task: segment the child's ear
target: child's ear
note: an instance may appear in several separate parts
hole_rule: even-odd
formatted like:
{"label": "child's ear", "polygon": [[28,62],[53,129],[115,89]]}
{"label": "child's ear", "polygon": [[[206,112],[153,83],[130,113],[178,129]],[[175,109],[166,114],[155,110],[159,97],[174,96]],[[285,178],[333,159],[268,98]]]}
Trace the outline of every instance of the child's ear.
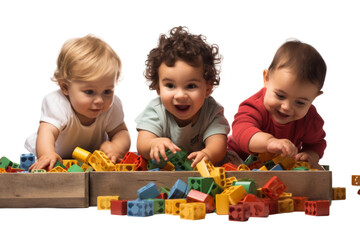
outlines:
{"label": "child's ear", "polygon": [[60,88],[64,95],[68,96],[69,94],[69,84],[63,81],[62,80],[59,84]]}
{"label": "child's ear", "polygon": [[266,68],[263,72],[263,75],[264,87],[266,87],[269,80],[269,76],[268,75],[269,73],[267,69]]}
{"label": "child's ear", "polygon": [[323,91],[319,91],[316,97],[317,97],[323,94]]}
{"label": "child's ear", "polygon": [[212,92],[213,88],[213,85],[211,84],[207,84],[206,87],[206,97],[209,97]]}

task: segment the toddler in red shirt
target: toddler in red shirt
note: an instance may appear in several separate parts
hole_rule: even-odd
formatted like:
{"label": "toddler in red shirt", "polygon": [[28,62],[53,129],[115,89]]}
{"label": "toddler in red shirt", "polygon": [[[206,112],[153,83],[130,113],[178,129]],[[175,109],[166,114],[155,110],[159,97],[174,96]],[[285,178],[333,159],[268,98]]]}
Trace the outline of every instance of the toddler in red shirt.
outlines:
{"label": "toddler in red shirt", "polygon": [[263,72],[264,87],[257,93],[248,99],[241,103],[232,123],[232,134],[228,139],[228,149],[234,151],[244,160],[250,154],[268,152],[292,157],[298,161],[308,161],[311,167],[317,169],[323,169],[318,163],[323,154],[326,147],[325,132],[323,129],[324,122],[312,104],[315,98],[322,94],[321,90],[323,86],[326,74],[326,64],[321,56],[316,49],[309,45],[298,41],[287,41],[277,51],[268,69]]}

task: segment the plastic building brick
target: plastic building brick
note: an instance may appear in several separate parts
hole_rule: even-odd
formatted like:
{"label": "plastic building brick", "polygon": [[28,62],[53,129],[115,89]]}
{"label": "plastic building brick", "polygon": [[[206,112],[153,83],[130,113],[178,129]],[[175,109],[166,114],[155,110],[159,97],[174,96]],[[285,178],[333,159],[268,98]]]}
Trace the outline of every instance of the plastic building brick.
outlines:
{"label": "plastic building brick", "polygon": [[32,168],[31,173],[46,173],[46,170],[44,169],[33,169]]}
{"label": "plastic building brick", "polygon": [[0,173],[7,173],[5,169],[4,168],[0,168]]}
{"label": "plastic building brick", "polygon": [[225,181],[225,188],[227,188],[234,185],[232,184],[237,181],[236,177],[228,177],[230,178],[226,178]]}
{"label": "plastic building brick", "polygon": [[273,176],[262,188],[263,193],[268,197],[272,199],[276,199],[286,190],[286,186],[283,183],[277,176]]}
{"label": "plastic building brick", "polygon": [[222,188],[219,186],[214,182],[213,182],[210,187],[210,188],[207,193],[208,194],[213,197],[217,196],[215,195],[218,194],[219,194],[223,192],[223,188]]}
{"label": "plastic building brick", "polygon": [[253,217],[268,217],[269,213],[270,215],[269,205],[268,203],[263,201],[257,197],[253,194],[247,194],[241,202],[243,204],[248,204],[250,208],[250,216]]}
{"label": "plastic building brick", "polygon": [[206,211],[205,204],[203,203],[184,203],[180,204],[180,219],[196,220],[203,219],[204,219],[206,215]]}
{"label": "plastic building brick", "polygon": [[232,186],[224,190],[221,194],[222,195],[227,195],[229,199],[230,204],[234,205],[241,201],[245,196],[247,194],[243,186],[239,185],[241,186]]}
{"label": "plastic building brick", "polygon": [[289,157],[283,157],[280,155],[273,159],[273,161],[275,164],[280,164],[283,168],[284,169],[288,170],[292,169],[293,165],[294,167],[295,161],[293,158]]}
{"label": "plastic building brick", "polygon": [[210,173],[210,176],[213,177],[216,184],[223,188],[225,188],[225,183],[226,185],[225,178],[225,172],[224,168],[220,167],[215,167],[214,170],[213,169]]}
{"label": "plastic building brick", "polygon": [[308,168],[303,166],[299,166],[292,169],[294,171],[307,171],[310,169]]}
{"label": "plastic building brick", "polygon": [[102,152],[98,150],[95,150],[88,161],[88,163],[92,166],[95,171],[111,171],[115,169],[115,166],[107,156]]}
{"label": "plastic building brick", "polygon": [[211,186],[214,181],[214,179],[210,177],[189,177],[188,180],[188,184],[192,190],[193,189],[204,193],[207,193],[211,187]]}
{"label": "plastic building brick", "polygon": [[157,188],[155,184],[156,183],[151,182],[149,183],[143,187],[137,190],[137,194],[140,200],[141,199],[145,199],[156,198],[160,193]]}
{"label": "plastic building brick", "polygon": [[135,171],[136,169],[136,164],[115,164],[115,171]]}
{"label": "plastic building brick", "polygon": [[267,152],[263,153],[259,153],[257,157],[259,158],[257,159],[263,163],[270,161],[276,156],[276,154]]}
{"label": "plastic building brick", "polygon": [[204,160],[203,160],[198,163],[197,162],[196,169],[199,172],[202,177],[210,177],[210,171],[212,170],[209,170],[208,166]]}
{"label": "plastic building brick", "polygon": [[136,166],[136,171],[146,171],[147,169],[147,162],[146,160],[141,157],[143,156],[138,156],[138,157],[135,162]]}
{"label": "plastic building brick", "polygon": [[89,152],[79,147],[76,147],[73,152],[72,155],[73,158],[84,163],[88,163],[89,160],[92,154]]}
{"label": "plastic building brick", "polygon": [[273,214],[277,214],[278,212],[278,201],[276,200],[272,200],[269,198],[265,198],[261,200],[267,205],[269,209],[269,213],[270,215]]}
{"label": "plastic building brick", "polygon": [[293,169],[296,168],[300,167],[304,167],[308,169],[311,169],[310,164],[306,161],[295,161],[295,163],[293,167]]}
{"label": "plastic building brick", "polygon": [[226,163],[221,166],[226,170],[224,171],[236,171],[237,170],[237,166],[233,165],[235,164],[230,163]]}
{"label": "plastic building brick", "polygon": [[359,186],[360,184],[360,175],[352,175],[352,185],[354,185]]}
{"label": "plastic building brick", "polygon": [[284,170],[282,166],[280,164],[276,164],[277,165],[273,165],[275,166],[269,170],[273,171],[280,171]]}
{"label": "plastic building brick", "polygon": [[319,200],[317,201],[306,201],[305,204],[305,213],[306,215],[319,216],[328,216],[329,214],[329,212],[330,202],[326,200]]}
{"label": "plastic building brick", "polygon": [[168,199],[168,194],[164,192],[162,193],[161,193],[155,198],[158,199]]}
{"label": "plastic building brick", "polygon": [[229,197],[227,195],[219,194],[218,193],[215,197],[216,213],[219,215],[227,215],[229,211],[229,204],[230,206]]}
{"label": "plastic building brick", "polygon": [[250,171],[251,170],[248,166],[244,164],[240,164],[237,169],[239,171]]}
{"label": "plastic building brick", "polygon": [[200,202],[205,204],[207,213],[212,213],[215,209],[215,202],[213,197],[205,193],[192,189],[187,195],[187,202]]}
{"label": "plastic building brick", "polygon": [[275,163],[271,160],[266,162],[265,161],[264,165],[268,170],[273,168],[275,165]]}
{"label": "plastic building brick", "polygon": [[166,161],[166,165],[161,169],[164,171],[175,171],[175,168],[174,163],[173,165],[170,161]]}
{"label": "plastic building brick", "polygon": [[254,162],[258,161],[259,159],[257,155],[251,154],[250,154],[244,162],[246,166],[247,165],[248,166]]}
{"label": "plastic building brick", "polygon": [[83,163],[81,166],[81,168],[85,171],[83,172],[87,172],[88,168],[90,170],[89,168],[94,169],[88,165],[89,164]]}
{"label": "plastic building brick", "polygon": [[127,204],[128,200],[110,200],[110,211],[112,215],[127,215]]}
{"label": "plastic building brick", "polygon": [[165,167],[167,162],[168,161],[166,161],[162,158],[160,158],[160,162],[158,162],[154,159],[149,160],[147,163],[147,169],[149,170],[157,168],[161,169]]}
{"label": "plastic building brick", "polygon": [[154,202],[150,200],[136,200],[132,201],[128,201],[127,204],[127,214],[128,216],[143,217],[150,216],[154,215]]}
{"label": "plastic building brick", "polygon": [[279,199],[290,198],[292,198],[292,193],[288,193],[284,192],[279,196]]}
{"label": "plastic building brick", "polygon": [[20,157],[20,168],[25,169],[23,170],[28,171],[30,166],[35,163],[36,159],[35,155],[32,153],[29,153],[25,154],[21,154]]}
{"label": "plastic building brick", "polygon": [[8,158],[4,157],[3,156],[0,160],[0,168],[6,169],[8,166],[12,166],[13,163]]}
{"label": "plastic building brick", "polygon": [[187,190],[187,184],[180,179],[178,179],[175,183],[173,187],[172,187],[170,192],[168,196],[169,199],[176,199],[186,197],[185,194]]}
{"label": "plastic building brick", "polygon": [[260,168],[263,164],[262,162],[258,160],[259,161],[256,161],[248,165],[248,166],[250,169],[251,170]]}
{"label": "plastic building brick", "polygon": [[73,165],[78,165],[78,164],[77,160],[67,159],[68,160],[63,160],[63,165],[66,166],[64,167],[68,169],[69,168]]}
{"label": "plastic building brick", "polygon": [[24,170],[25,169],[15,168],[9,166],[6,168],[6,172],[10,173],[23,172]]}
{"label": "plastic building brick", "polygon": [[239,204],[235,205],[231,205],[230,204],[228,213],[229,217],[229,220],[232,221],[246,221],[249,219],[250,215],[250,206],[247,204]]}
{"label": "plastic building brick", "polygon": [[123,158],[120,162],[120,164],[135,164],[136,160],[137,160],[138,156],[136,153],[132,152],[127,152]]}
{"label": "plastic building brick", "polygon": [[154,214],[164,214],[165,212],[165,199],[161,199],[155,198],[157,199],[148,199],[151,200],[154,202]]}
{"label": "plastic building brick", "polygon": [[333,192],[332,200],[345,200],[346,198],[346,188],[342,187],[335,187],[337,188],[332,188],[332,194]]}
{"label": "plastic building brick", "polygon": [[[175,166],[175,170],[178,171],[180,171],[193,170],[192,166],[191,168],[192,161],[187,158],[188,155],[186,151],[182,148],[181,147],[181,151],[176,152],[175,154],[173,153],[169,150],[166,151],[166,153],[168,160],[169,161]],[[161,159],[162,159],[161,155],[160,158]]]}
{"label": "plastic building brick", "polygon": [[84,170],[78,165],[75,164],[73,165],[69,168],[68,169],[67,171],[70,172],[84,172]]}
{"label": "plastic building brick", "polygon": [[257,193],[256,184],[254,180],[238,180],[240,181],[236,181],[231,185],[235,186],[242,185],[248,194],[255,194]]}
{"label": "plastic building brick", "polygon": [[97,199],[97,209],[100,210],[109,210],[111,205],[110,206],[110,201],[113,200],[119,200],[119,196],[98,196]]}
{"label": "plastic building brick", "polygon": [[268,170],[264,164],[263,166],[258,169],[261,171],[268,171]]}
{"label": "plastic building brick", "polygon": [[294,211],[305,211],[305,202],[308,201],[308,197],[293,197],[294,205]]}
{"label": "plastic building brick", "polygon": [[165,202],[165,214],[178,215],[180,214],[180,204],[185,203],[187,203],[187,200],[185,199],[166,199]]}
{"label": "plastic building brick", "polygon": [[294,210],[294,203],[293,199],[289,198],[285,198],[287,199],[279,199],[278,202],[278,213],[282,213],[293,212]]}
{"label": "plastic building brick", "polygon": [[67,170],[66,170],[60,166],[56,166],[58,167],[55,167],[48,171],[51,172],[67,172]]}

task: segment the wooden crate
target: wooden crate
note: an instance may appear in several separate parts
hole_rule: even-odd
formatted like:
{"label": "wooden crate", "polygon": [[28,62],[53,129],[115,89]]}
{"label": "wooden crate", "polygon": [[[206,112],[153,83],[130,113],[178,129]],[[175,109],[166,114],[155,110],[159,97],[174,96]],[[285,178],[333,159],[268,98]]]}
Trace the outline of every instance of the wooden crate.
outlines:
{"label": "wooden crate", "polygon": [[89,173],[2,173],[0,176],[0,208],[40,208],[42,207],[57,208],[89,207]]}
{"label": "wooden crate", "polygon": [[[188,177],[200,177],[199,173],[195,171],[176,171],[172,172],[164,171],[142,171],[137,172],[90,172],[90,206],[96,206],[97,202],[97,196],[118,195],[122,199],[127,199],[131,200],[137,198],[137,190],[150,182],[154,182],[158,188],[165,186],[171,188],[178,178],[187,183]],[[272,177],[276,175],[287,187],[286,192],[292,193],[295,196],[305,196],[312,200],[332,200],[332,171],[265,171],[261,172],[247,171],[230,171],[226,173],[226,177],[236,177],[237,179],[250,178],[256,181],[257,187],[261,187]]]}

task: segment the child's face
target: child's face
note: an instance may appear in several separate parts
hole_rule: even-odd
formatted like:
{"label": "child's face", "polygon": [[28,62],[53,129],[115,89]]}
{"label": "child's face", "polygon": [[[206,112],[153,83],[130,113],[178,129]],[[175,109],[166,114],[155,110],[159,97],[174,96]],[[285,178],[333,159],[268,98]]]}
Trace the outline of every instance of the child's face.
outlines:
{"label": "child's face", "polygon": [[270,74],[266,69],[263,74],[264,80],[264,85],[267,89],[264,99],[264,104],[266,109],[272,116],[275,121],[279,124],[285,124],[303,118],[307,113],[314,99],[322,93],[316,85],[306,81],[299,81],[289,68],[276,69]]}
{"label": "child's face", "polygon": [[64,83],[60,84],[61,89],[68,98],[74,110],[80,121],[84,125],[88,125],[92,124],[99,115],[109,109],[113,102],[114,94],[115,80],[115,76],[111,75],[94,80],[90,81],[73,81],[69,84]]}
{"label": "child's face", "polygon": [[203,77],[203,71],[202,67],[195,67],[191,66],[184,61],[178,60],[173,67],[169,67],[164,63],[161,64],[159,68],[159,82],[157,87],[157,91],[165,108],[173,115],[179,127],[188,125],[187,124],[196,122],[199,110],[200,110],[205,100],[210,94],[212,89],[212,85],[206,83],[205,79]]}

